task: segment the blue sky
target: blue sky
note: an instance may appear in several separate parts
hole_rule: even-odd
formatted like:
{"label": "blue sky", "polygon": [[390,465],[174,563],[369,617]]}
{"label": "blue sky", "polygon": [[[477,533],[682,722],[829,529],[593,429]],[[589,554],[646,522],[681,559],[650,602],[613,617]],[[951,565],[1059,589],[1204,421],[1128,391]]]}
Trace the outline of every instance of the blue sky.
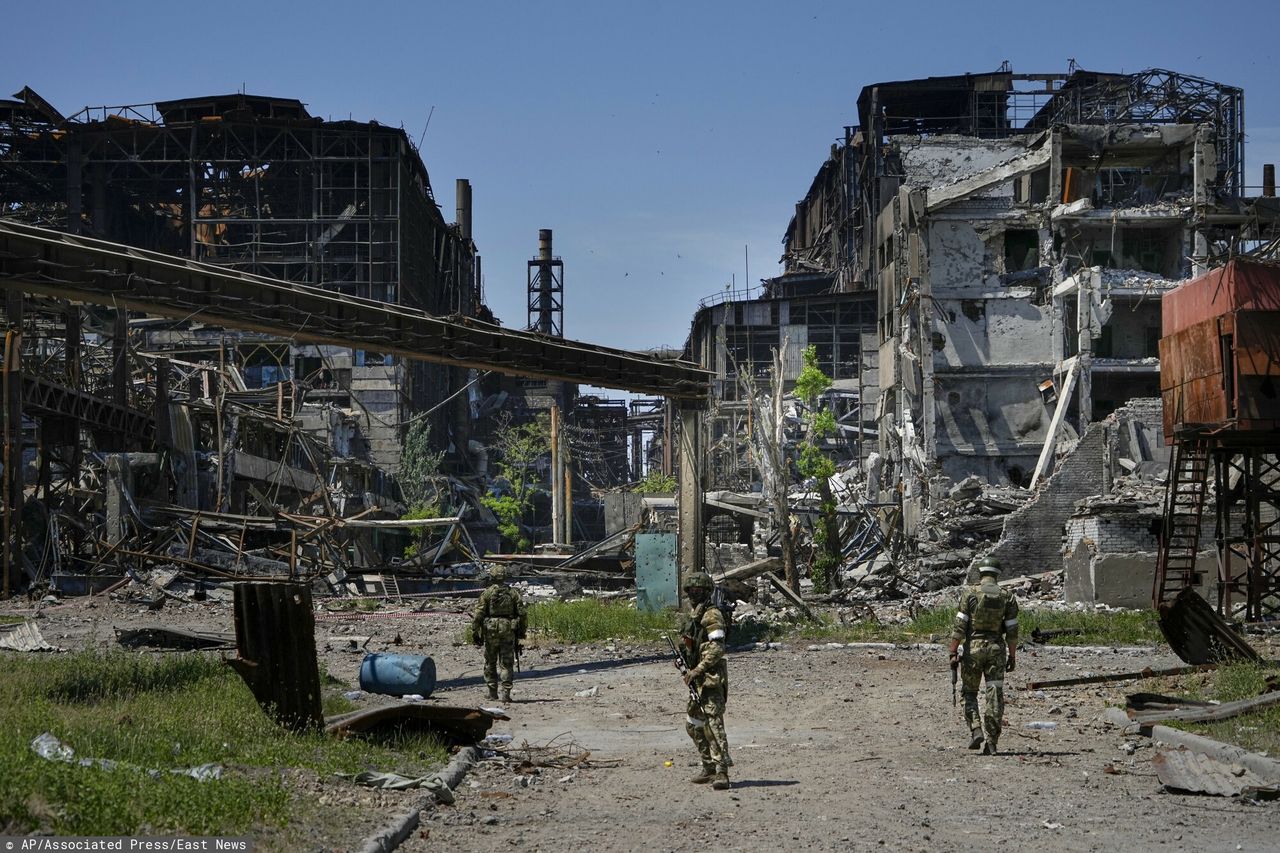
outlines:
{"label": "blue sky", "polygon": [[1259,185],[1262,162],[1280,162],[1280,83],[1276,76],[1280,3],[1249,0],[1216,6],[1194,1],[1033,3],[636,2],[438,3],[239,3],[60,2],[13,4],[5,12],[5,49],[0,54],[0,90],[7,94],[29,84],[67,114],[85,105],[122,104],[236,91],[301,99],[317,115],[402,124],[416,140],[432,114],[422,149],[441,206],[452,221],[456,177],[473,181],[475,238],[484,257],[486,299],[507,326],[525,325],[526,260],[536,252],[538,228],[551,227],[565,266],[565,335],[633,349],[683,343],[697,299],[745,279],[744,246],[749,250],[751,280],[776,274],[785,224],[843,126],[854,122],[860,87],[874,82],[995,69],[1007,58],[1017,72],[1060,71],[1072,57],[1083,68],[1123,72],[1159,66],[1245,88],[1248,184]]}

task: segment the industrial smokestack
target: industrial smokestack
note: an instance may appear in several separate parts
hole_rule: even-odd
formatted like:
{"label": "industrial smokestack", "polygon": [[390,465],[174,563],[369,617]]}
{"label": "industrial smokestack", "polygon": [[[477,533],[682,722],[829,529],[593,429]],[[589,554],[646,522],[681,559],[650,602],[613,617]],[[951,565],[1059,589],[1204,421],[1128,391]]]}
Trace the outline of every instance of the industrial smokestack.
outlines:
{"label": "industrial smokestack", "polygon": [[1276,189],[1275,164],[1263,164],[1263,196],[1272,197],[1276,196]]}
{"label": "industrial smokestack", "polygon": [[553,256],[553,246],[552,229],[539,229],[539,260],[541,264],[539,271],[539,308],[538,331],[549,335],[554,333],[553,322],[553,308],[552,293],[554,284],[551,263]]}
{"label": "industrial smokestack", "polygon": [[460,178],[456,182],[456,220],[463,238],[472,239],[472,189],[468,179]]}

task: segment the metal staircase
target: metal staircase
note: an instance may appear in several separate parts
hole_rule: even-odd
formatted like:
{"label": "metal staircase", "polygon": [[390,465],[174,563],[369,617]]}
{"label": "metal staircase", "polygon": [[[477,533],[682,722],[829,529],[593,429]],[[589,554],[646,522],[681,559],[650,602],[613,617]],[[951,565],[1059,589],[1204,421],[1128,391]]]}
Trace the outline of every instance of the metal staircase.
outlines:
{"label": "metal staircase", "polygon": [[1175,443],[1167,486],[1152,605],[1159,611],[1162,603],[1172,602],[1184,589],[1199,587],[1201,580],[1195,568],[1211,458],[1208,443],[1198,439]]}

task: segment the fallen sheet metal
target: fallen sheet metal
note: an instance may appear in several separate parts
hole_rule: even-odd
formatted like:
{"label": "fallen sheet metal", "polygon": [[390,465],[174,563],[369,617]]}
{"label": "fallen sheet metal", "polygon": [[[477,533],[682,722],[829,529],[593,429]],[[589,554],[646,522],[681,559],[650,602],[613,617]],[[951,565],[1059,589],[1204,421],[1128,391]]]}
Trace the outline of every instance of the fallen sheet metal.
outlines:
{"label": "fallen sheet metal", "polygon": [[0,649],[24,652],[45,651],[62,651],[62,649],[48,643],[43,637],[39,629],[34,622],[26,621],[0,634]]}
{"label": "fallen sheet metal", "polygon": [[1023,688],[1028,690],[1113,682],[1118,681],[1143,679],[1161,676],[1180,675],[1215,669],[1217,664],[1207,664],[1194,666],[1154,669],[1149,667],[1136,671],[1061,679],[1029,682]]}
{"label": "fallen sheet metal", "polygon": [[1225,720],[1243,714],[1280,704],[1280,692],[1271,692],[1261,696],[1213,705],[1201,703],[1197,706],[1161,709],[1139,710],[1128,708],[1127,713],[1132,720],[1144,725],[1160,722],[1175,720],[1187,722],[1205,722]]}
{"label": "fallen sheet metal", "polygon": [[1129,694],[1126,698],[1126,711],[1133,711],[1137,712],[1159,710],[1163,711],[1190,708],[1208,707],[1216,704],[1212,702],[1185,697],[1173,696],[1148,692]]}
{"label": "fallen sheet metal", "polygon": [[157,626],[140,629],[127,629],[115,628],[117,642],[128,649],[143,647],[182,650],[227,649],[235,647],[235,637],[233,633],[199,632],[166,626]]}
{"label": "fallen sheet metal", "polygon": [[1169,791],[1179,793],[1195,793],[1231,797],[1243,795],[1254,796],[1273,796],[1280,792],[1280,787],[1270,784],[1241,765],[1227,763],[1202,754],[1183,749],[1159,750],[1152,759],[1160,782]]}
{"label": "fallen sheet metal", "polygon": [[390,727],[399,727],[429,731],[452,743],[471,744],[483,740],[495,720],[510,720],[508,716],[496,710],[467,707],[434,705],[415,703],[404,703],[378,707],[327,718],[325,728],[330,735],[345,736],[355,733],[366,733]]}
{"label": "fallen sheet metal", "polygon": [[1173,650],[1181,659],[1190,664],[1204,664],[1236,660],[1258,662],[1260,656],[1194,589],[1188,588],[1179,593],[1174,601],[1160,604],[1159,623],[1161,630]]}

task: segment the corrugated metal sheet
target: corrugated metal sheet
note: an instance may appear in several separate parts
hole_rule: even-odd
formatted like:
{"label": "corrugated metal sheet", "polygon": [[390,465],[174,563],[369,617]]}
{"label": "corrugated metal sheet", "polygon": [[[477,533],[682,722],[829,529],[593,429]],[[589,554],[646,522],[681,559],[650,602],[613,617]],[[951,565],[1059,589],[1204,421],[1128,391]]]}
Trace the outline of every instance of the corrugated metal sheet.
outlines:
{"label": "corrugated metal sheet", "polygon": [[1267,782],[1240,765],[1226,763],[1202,754],[1182,749],[1158,751],[1152,761],[1161,784],[1171,791],[1233,797],[1246,792],[1274,789]]}

